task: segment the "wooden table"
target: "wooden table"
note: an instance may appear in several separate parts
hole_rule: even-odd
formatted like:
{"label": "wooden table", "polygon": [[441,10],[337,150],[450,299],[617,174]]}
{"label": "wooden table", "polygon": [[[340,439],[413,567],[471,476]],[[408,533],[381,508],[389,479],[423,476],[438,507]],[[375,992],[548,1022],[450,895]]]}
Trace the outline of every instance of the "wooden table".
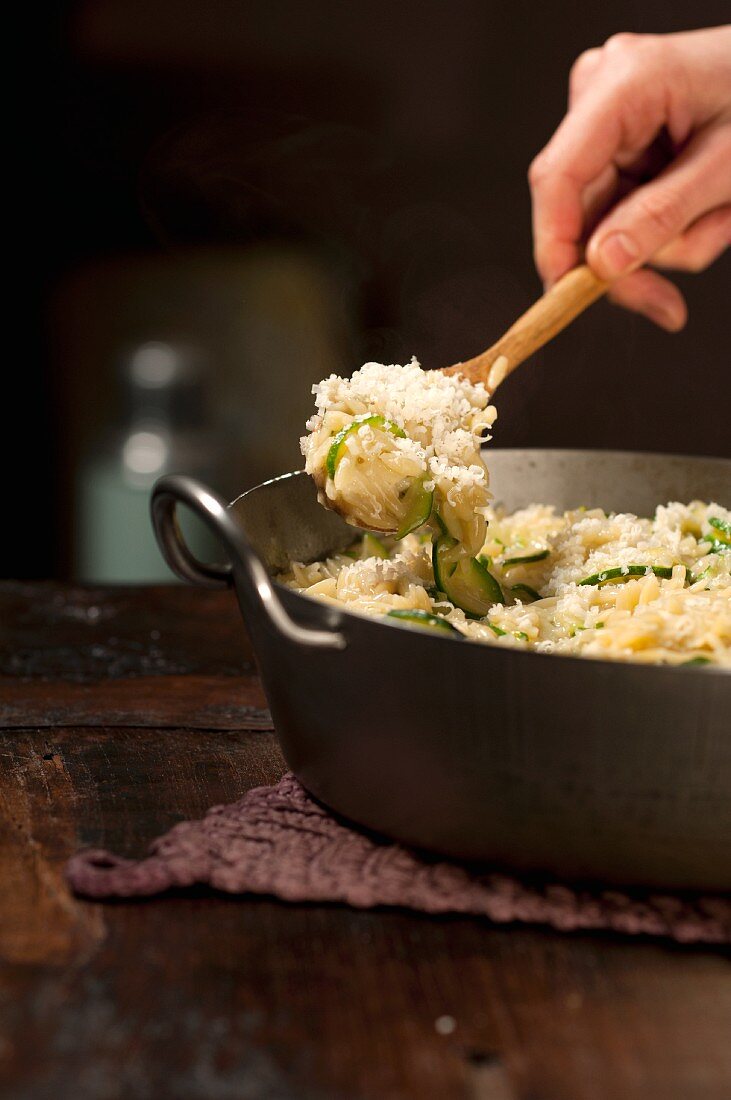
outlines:
{"label": "wooden table", "polygon": [[79,847],[91,845],[139,856],[149,840],[174,823],[278,777],[285,768],[231,595],[170,588],[98,590],[8,582],[0,587],[0,723],[2,730],[1,944],[4,1023],[0,1039],[4,1095],[16,1100],[111,1098],[199,1100],[432,1097],[519,1100],[701,1100],[731,1097],[731,970],[721,952],[601,935],[567,936],[536,928],[496,927],[476,918],[435,919],[404,912],[355,912],[339,906],[292,906],[261,898],[232,899],[201,890],[170,898],[100,904],[72,898],[61,877],[64,860]]}

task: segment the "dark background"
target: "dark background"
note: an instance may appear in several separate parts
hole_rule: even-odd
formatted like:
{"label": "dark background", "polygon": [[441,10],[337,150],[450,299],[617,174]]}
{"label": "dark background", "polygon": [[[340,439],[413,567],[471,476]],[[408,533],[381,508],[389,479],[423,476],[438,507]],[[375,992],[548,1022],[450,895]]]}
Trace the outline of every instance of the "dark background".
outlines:
{"label": "dark background", "polygon": [[[428,367],[466,358],[490,344],[541,291],[532,266],[527,166],[563,115],[569,66],[580,52],[620,30],[665,32],[724,22],[728,3],[512,3],[283,0],[92,0],[40,8],[17,91],[22,142],[13,162],[20,194],[7,231],[19,231],[18,302],[8,316],[8,343],[17,331],[21,349],[6,362],[8,495],[2,573],[18,576],[67,575],[74,571],[74,480],[93,441],[115,418],[114,368],[121,349],[141,339],[182,339],[196,343],[209,363],[213,426],[219,424],[227,458],[217,487],[228,494],[297,464],[296,437],[310,404],[308,385],[333,369],[348,373],[365,359],[400,362],[414,354]],[[500,388],[495,445],[589,446],[729,455],[730,366],[728,348],[731,267],[727,257],[702,276],[679,278],[690,304],[690,323],[682,335],[669,335],[602,302]]]}

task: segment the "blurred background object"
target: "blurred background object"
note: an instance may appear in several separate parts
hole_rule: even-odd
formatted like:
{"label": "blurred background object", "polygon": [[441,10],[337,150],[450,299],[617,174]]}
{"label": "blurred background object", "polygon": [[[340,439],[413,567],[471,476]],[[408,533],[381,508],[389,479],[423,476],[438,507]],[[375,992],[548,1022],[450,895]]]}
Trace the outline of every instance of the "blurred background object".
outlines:
{"label": "blurred background object", "polygon": [[[367,359],[402,362],[414,353],[428,367],[467,357],[489,345],[541,291],[532,265],[527,167],[565,110],[568,71],[577,54],[620,30],[665,32],[724,22],[728,4],[707,0],[590,5],[462,0],[390,1],[260,0],[72,0],[52,4],[34,29],[29,61],[40,106],[28,117],[19,162],[27,185],[22,257],[23,358],[5,366],[21,411],[5,436],[9,477],[2,575],[107,578],[151,577],[152,563],[140,536],[112,567],[112,553],[128,507],[140,518],[156,454],[161,469],[204,473],[228,498],[260,480],[300,465],[297,441],[311,407],[310,385],[332,371],[348,373]],[[728,454],[731,375],[728,365],[729,258],[701,276],[680,278],[692,315],[687,331],[672,337],[602,302],[508,381],[500,392],[494,445],[586,446]],[[193,424],[181,392],[172,385],[166,426],[147,431],[144,393],[130,381],[131,363],[150,344],[195,357],[200,404]],[[135,460],[151,469],[131,475],[128,458],[141,432],[151,436]],[[193,457],[191,433],[206,441]]]}
{"label": "blurred background object", "polygon": [[[150,582],[172,579],[160,555],[151,527],[149,509],[150,492],[157,478],[168,472],[185,470],[209,484],[219,483],[222,464],[221,439],[209,423],[205,371],[194,350],[159,342],[143,344],[130,352],[119,363],[118,385],[113,391],[113,405],[119,411],[114,422],[103,425],[87,455],[78,463],[74,494],[77,522],[74,534],[75,570],[82,581],[100,583],[127,581]],[[204,562],[215,559],[216,539],[194,515],[180,518],[188,523],[187,538],[193,552]]]}

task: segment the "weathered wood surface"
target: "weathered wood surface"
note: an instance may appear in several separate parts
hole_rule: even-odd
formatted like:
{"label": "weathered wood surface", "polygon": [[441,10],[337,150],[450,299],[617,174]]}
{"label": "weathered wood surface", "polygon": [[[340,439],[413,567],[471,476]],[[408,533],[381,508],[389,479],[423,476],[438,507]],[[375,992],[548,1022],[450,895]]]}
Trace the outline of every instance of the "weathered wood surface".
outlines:
{"label": "weathered wood surface", "polygon": [[234,729],[273,729],[248,640],[229,593],[199,592],[186,599],[175,586],[101,589],[7,582],[0,584],[0,727],[96,726],[101,720],[110,725]]}
{"label": "weathered wood surface", "polygon": [[[263,707],[248,648],[230,596],[175,589],[89,591],[6,584],[0,594],[0,858],[0,984],[4,1020],[0,1034],[1,1094],[16,1100],[124,1098],[277,1098],[473,1098],[483,1100],[725,1100],[731,1093],[731,968],[722,953],[598,935],[568,936],[531,928],[497,928],[473,918],[434,919],[403,912],[360,913],[334,906],[289,906],[265,899],[232,899],[201,891],[145,901],[90,904],[69,896],[61,875],[64,860],[81,845],[102,845],[134,856],[169,825],[280,776],[284,766],[272,731],[236,721],[237,707]],[[23,691],[29,691],[28,719],[23,723]]]}

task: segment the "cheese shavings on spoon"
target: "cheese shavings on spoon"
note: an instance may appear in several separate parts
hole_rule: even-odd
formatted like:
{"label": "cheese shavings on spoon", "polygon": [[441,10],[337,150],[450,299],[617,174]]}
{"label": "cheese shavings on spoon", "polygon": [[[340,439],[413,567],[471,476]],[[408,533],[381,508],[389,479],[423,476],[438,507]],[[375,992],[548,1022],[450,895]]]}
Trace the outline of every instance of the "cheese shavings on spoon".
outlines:
{"label": "cheese shavings on spoon", "polygon": [[485,511],[490,500],[489,476],[479,450],[485,433],[497,417],[484,385],[471,383],[463,377],[422,370],[416,359],[405,365],[366,364],[347,379],[333,375],[313,387],[317,411],[307,423],[308,434],[300,440],[307,471],[317,483],[319,500],[356,527],[401,536],[429,522],[436,530],[457,540],[468,553],[477,554],[485,539]]}

